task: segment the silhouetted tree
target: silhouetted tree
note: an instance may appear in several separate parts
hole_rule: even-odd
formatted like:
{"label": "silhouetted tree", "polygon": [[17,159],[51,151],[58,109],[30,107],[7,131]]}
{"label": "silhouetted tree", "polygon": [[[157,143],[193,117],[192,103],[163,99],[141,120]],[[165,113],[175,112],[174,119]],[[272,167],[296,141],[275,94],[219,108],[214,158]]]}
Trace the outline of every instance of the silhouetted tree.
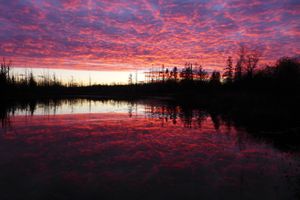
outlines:
{"label": "silhouetted tree", "polygon": [[171,76],[176,82],[178,78],[178,71],[177,67],[174,67],[171,72]]}
{"label": "silhouetted tree", "polygon": [[29,76],[28,83],[29,87],[31,87],[32,88],[37,86],[37,83],[34,77],[32,71]]}
{"label": "silhouetted tree", "polygon": [[185,67],[181,72],[180,75],[183,80],[186,81],[192,81],[193,79],[193,67],[191,63],[187,63],[186,62]]}
{"label": "silhouetted tree", "polygon": [[10,84],[14,86],[16,85],[16,80],[14,75],[12,75],[11,79]]}
{"label": "silhouetted tree", "polygon": [[220,84],[221,82],[220,81],[221,77],[220,72],[216,71],[213,71],[210,78],[210,83],[215,84]]}
{"label": "silhouetted tree", "polygon": [[247,78],[252,78],[253,76],[254,71],[257,66],[257,65],[259,61],[259,54],[258,52],[254,52],[252,53],[247,55],[247,63],[246,68],[247,74]]}
{"label": "silhouetted tree", "polygon": [[132,74],[130,72],[128,79],[128,84],[131,85],[133,84]]}
{"label": "silhouetted tree", "polygon": [[224,78],[226,83],[231,83],[233,80],[233,61],[231,56],[229,56],[227,60],[227,66],[225,67],[225,71],[223,75]]}
{"label": "silhouetted tree", "polygon": [[171,78],[170,73],[168,68],[166,68],[165,72],[165,76],[167,80],[170,80]]}
{"label": "silhouetted tree", "polygon": [[237,62],[235,67],[234,80],[237,81],[242,79],[244,67],[245,61],[245,56],[246,52],[245,51],[245,47],[243,46],[241,46],[239,52],[239,58]]}
{"label": "silhouetted tree", "polygon": [[162,78],[163,83],[165,80],[165,69],[164,71],[165,68],[163,64],[162,67],[162,72],[161,70]]}
{"label": "silhouetted tree", "polygon": [[208,73],[204,70],[202,66],[200,65],[196,71],[196,74],[198,78],[198,80],[203,81],[207,79]]}
{"label": "silhouetted tree", "polygon": [[285,83],[299,83],[300,75],[300,62],[296,58],[284,57],[277,61],[275,69],[275,74],[276,78],[284,84]]}
{"label": "silhouetted tree", "polygon": [[10,61],[7,63],[4,57],[3,60],[1,64],[0,75],[0,86],[3,86],[8,85],[10,80],[9,81],[10,77],[10,70],[11,64],[12,62]]}

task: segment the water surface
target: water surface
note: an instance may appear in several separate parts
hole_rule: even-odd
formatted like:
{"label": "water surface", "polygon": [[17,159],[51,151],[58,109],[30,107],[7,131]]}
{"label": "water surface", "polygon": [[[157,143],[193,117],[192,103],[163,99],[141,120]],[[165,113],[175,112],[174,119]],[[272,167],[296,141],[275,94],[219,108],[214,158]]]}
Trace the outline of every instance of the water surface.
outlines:
{"label": "water surface", "polygon": [[171,106],[156,102],[128,102],[74,100],[54,102],[16,105],[12,108],[7,108],[2,115],[2,127],[0,131],[0,195],[1,199],[119,199],[268,199],[298,199],[300,167],[299,156],[298,152],[284,151],[277,148],[268,140],[255,137],[244,128],[235,126],[232,121],[223,119],[216,115],[203,110],[186,108],[175,105]]}

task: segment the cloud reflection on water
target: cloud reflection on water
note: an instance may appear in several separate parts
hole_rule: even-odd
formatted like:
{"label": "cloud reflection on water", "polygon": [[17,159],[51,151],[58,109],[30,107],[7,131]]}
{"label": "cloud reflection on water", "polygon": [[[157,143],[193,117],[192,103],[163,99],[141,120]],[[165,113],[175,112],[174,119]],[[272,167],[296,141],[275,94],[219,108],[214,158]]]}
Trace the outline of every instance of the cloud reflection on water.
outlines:
{"label": "cloud reflection on water", "polygon": [[[297,156],[293,154],[281,152],[263,140],[259,141],[255,139],[245,131],[238,129],[217,117],[200,110],[183,111],[183,108],[176,106],[170,107],[157,104],[119,104],[104,102],[103,107],[108,103],[116,107],[121,106],[125,112],[110,112],[90,113],[51,114],[41,115],[16,115],[10,117],[10,127],[0,129],[0,180],[7,180],[6,185],[0,190],[4,195],[14,196],[19,194],[10,193],[11,188],[20,190],[25,197],[36,199],[45,197],[50,194],[64,195],[74,198],[86,197],[127,198],[137,199],[142,197],[146,197],[158,199],[187,197],[192,199],[201,197],[213,199],[224,198],[238,199],[242,198],[259,199],[288,199],[294,197],[297,187],[299,164]],[[76,101],[73,106],[85,104],[89,105],[88,101]],[[36,196],[32,194],[32,190],[37,191]],[[62,102],[61,107],[68,106]]]}

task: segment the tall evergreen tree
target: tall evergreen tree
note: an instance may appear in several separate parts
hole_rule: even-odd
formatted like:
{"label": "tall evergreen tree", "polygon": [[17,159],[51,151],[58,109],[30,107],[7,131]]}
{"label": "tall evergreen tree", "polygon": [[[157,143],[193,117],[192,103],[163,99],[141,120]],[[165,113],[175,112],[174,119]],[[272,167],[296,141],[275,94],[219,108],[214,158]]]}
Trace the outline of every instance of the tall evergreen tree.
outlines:
{"label": "tall evergreen tree", "polygon": [[225,67],[225,71],[223,75],[224,78],[226,83],[231,83],[233,80],[233,61],[231,56],[229,56],[227,60],[227,66]]}

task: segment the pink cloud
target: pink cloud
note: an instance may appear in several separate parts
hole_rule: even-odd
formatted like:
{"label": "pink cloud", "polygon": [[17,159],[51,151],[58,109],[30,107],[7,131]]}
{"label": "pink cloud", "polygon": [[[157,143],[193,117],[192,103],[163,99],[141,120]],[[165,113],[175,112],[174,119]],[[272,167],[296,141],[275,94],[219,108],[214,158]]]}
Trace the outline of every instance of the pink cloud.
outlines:
{"label": "pink cloud", "polygon": [[167,66],[181,65],[188,61],[200,63],[210,69],[222,69],[227,56],[234,55],[239,43],[246,43],[253,47],[261,47],[263,52],[262,63],[275,61],[278,57],[299,55],[300,46],[298,21],[300,21],[299,2],[291,0],[287,1],[281,1],[275,0],[268,2],[257,0],[251,2],[239,1],[224,2],[217,0],[213,1],[177,0],[152,1],[148,0],[138,1],[99,1],[95,0],[83,1],[79,0],[73,1],[68,0],[59,2],[47,1],[22,1],[10,0],[0,5],[0,56],[8,57],[14,61],[15,66],[23,66],[40,67],[48,67],[74,69],[113,70],[129,70],[138,68],[142,69],[163,64]]}

